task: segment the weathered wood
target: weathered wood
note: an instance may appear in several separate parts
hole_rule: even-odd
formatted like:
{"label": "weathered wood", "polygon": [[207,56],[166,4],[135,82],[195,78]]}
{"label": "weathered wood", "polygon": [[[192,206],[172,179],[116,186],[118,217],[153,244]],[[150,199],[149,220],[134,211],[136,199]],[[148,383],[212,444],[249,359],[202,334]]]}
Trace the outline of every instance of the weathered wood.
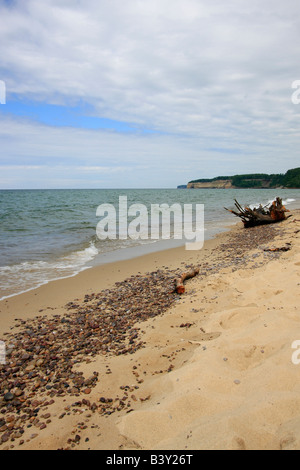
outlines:
{"label": "weathered wood", "polygon": [[199,270],[198,268],[189,272],[183,273],[180,278],[175,279],[175,289],[176,293],[181,294],[182,294],[186,291],[185,290],[184,282],[189,279],[194,277],[199,274]]}
{"label": "weathered wood", "polygon": [[264,249],[265,252],[286,252],[292,249],[291,248],[290,246],[286,246],[284,247],[272,248]]}
{"label": "weathered wood", "polygon": [[237,211],[224,208],[228,211],[232,213],[236,216],[242,219],[243,223],[246,228],[255,226],[275,223],[286,219],[286,212],[291,212],[284,207],[281,198],[277,198],[269,207],[260,205],[259,207],[252,209],[248,207],[243,208],[238,202],[239,201],[235,200],[235,204]]}

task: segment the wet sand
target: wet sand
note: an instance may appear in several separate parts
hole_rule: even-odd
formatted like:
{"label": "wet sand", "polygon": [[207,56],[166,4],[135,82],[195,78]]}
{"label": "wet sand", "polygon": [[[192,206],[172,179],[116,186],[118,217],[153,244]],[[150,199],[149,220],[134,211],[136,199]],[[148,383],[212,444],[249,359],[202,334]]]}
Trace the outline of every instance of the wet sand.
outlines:
{"label": "wet sand", "polygon": [[[0,339],[6,342],[8,351],[7,364],[0,369],[1,382],[0,405],[0,449],[103,449],[107,450],[170,449],[265,449],[300,448],[300,432],[298,366],[293,364],[291,344],[298,339],[299,322],[300,212],[295,210],[292,217],[281,224],[244,230],[241,224],[207,242],[201,251],[188,251],[178,248],[92,268],[72,278],[52,282],[35,290],[0,302]],[[186,282],[186,293],[180,296],[173,292],[174,277],[192,267],[200,267],[200,275]],[[281,248],[287,251],[265,251]]]}

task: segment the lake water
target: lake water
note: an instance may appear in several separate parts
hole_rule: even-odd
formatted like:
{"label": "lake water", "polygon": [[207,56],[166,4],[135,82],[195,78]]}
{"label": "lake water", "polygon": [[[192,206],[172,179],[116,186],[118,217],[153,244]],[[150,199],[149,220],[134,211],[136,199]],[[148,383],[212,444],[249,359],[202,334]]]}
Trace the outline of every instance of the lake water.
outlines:
{"label": "lake water", "polygon": [[280,196],[289,209],[300,207],[300,189],[256,190],[230,189],[226,190],[148,189],[113,190],[14,190],[0,191],[0,300],[37,287],[52,280],[73,276],[94,265],[132,257],[141,254],[184,244],[185,240],[173,240],[171,227],[171,240],[136,239],[111,239],[101,240],[97,237],[96,228],[101,219],[97,214],[97,207],[103,204],[110,204],[116,208],[117,217],[120,197],[127,197],[128,208],[135,204],[142,204],[149,210],[149,234],[151,227],[151,206],[157,204],[180,204],[182,208],[186,204],[203,204],[205,221],[204,229],[205,239],[211,238],[229,225],[234,224],[239,220],[225,210],[224,207],[233,208],[235,198],[243,205],[265,205]]}

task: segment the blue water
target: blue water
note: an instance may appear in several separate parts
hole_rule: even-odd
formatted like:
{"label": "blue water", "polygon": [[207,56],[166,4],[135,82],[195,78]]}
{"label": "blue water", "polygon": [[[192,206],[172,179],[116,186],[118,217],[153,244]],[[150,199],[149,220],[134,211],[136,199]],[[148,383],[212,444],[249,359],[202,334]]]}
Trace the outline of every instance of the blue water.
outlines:
{"label": "blue water", "polygon": [[[112,204],[117,210],[119,206],[119,196],[127,196],[128,208],[133,204],[144,204],[150,210],[152,204],[200,204],[205,205],[205,239],[211,238],[225,227],[238,221],[234,216],[224,210],[224,206],[233,208],[235,198],[243,205],[267,204],[278,196],[282,197],[288,208],[300,207],[300,190],[216,190],[139,189],[135,190],[22,190],[0,191],[0,299],[8,297],[31,289],[55,279],[73,276],[85,269],[105,261],[108,253],[115,253],[115,259],[121,259],[125,253],[139,253],[135,249],[142,245],[146,248],[151,246],[151,250],[174,246],[171,241],[165,241],[164,245],[154,240],[133,240],[129,238],[125,240],[98,240],[95,230],[100,219],[96,215],[98,206],[105,203]],[[176,245],[185,243],[176,240]]]}

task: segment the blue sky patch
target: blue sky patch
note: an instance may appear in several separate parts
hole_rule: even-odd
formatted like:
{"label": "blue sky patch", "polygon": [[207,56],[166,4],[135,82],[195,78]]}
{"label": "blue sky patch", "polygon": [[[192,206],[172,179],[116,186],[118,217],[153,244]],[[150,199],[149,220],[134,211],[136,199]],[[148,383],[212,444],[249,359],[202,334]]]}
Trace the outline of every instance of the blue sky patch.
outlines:
{"label": "blue sky patch", "polygon": [[0,108],[0,113],[4,115],[10,115],[16,117],[20,117],[49,126],[60,127],[68,127],[93,130],[105,130],[123,133],[138,133],[147,134],[156,132],[149,129],[144,129],[137,125],[102,117],[93,116],[91,107],[85,104],[80,104],[74,107],[35,102],[37,101],[22,101],[10,97],[5,106]]}

